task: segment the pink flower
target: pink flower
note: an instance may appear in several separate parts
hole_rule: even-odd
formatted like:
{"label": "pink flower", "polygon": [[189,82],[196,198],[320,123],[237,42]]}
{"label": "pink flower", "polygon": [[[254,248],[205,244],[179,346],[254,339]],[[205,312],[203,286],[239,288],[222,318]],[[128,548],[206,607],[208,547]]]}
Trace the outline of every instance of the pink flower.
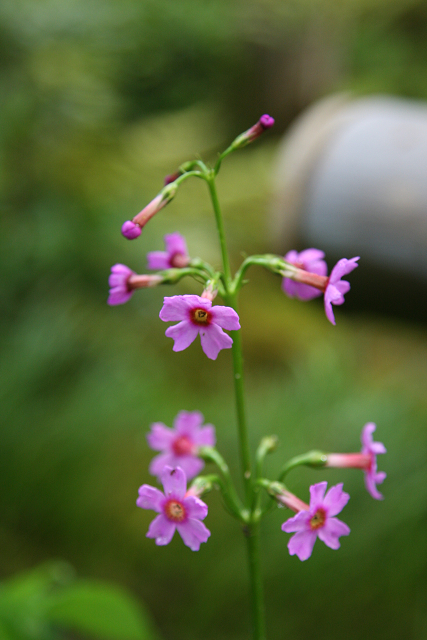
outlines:
{"label": "pink flower", "polygon": [[340,280],[343,276],[348,274],[358,266],[357,262],[360,257],[355,257],[349,260],[344,258],[338,261],[332,270],[326,288],[324,296],[324,301],[325,313],[329,321],[334,325],[336,324],[332,308],[332,304],[336,305],[340,305],[344,303],[344,296],[350,289],[350,284],[345,280]]}
{"label": "pink flower", "polygon": [[107,303],[112,306],[126,303],[130,298],[136,288],[143,288],[156,286],[162,282],[163,278],[158,275],[138,275],[125,265],[121,264],[116,264],[111,269],[111,273],[109,277],[109,281],[110,291]]}
{"label": "pink flower", "polygon": [[154,270],[162,270],[172,268],[181,268],[185,267],[189,264],[190,260],[187,249],[185,238],[176,232],[175,233],[164,236],[166,251],[149,252],[147,256],[148,262],[148,268]]}
{"label": "pink flower", "polygon": [[[327,265],[323,258],[325,255],[323,251],[313,248],[304,250],[300,254],[294,250],[287,253],[284,260],[293,264],[300,269],[322,276],[326,276],[327,272]],[[301,300],[309,300],[321,295],[323,292],[312,286],[295,281],[290,278],[284,277],[282,283],[282,289],[286,292],[289,297],[295,297]]]}
{"label": "pink flower", "polygon": [[160,478],[165,466],[175,467],[179,466],[185,473],[188,480],[198,475],[204,466],[204,461],[197,456],[200,446],[214,446],[216,441],[215,434],[215,428],[211,425],[202,426],[204,419],[202,414],[196,411],[192,412],[181,411],[176,417],[173,430],[162,423],[154,423],[151,427],[151,432],[147,436],[148,443],[151,448],[162,453],[152,460],[149,470],[151,474]]}
{"label": "pink flower", "polygon": [[377,490],[376,484],[381,484],[386,477],[386,472],[377,472],[377,461],[375,456],[386,453],[386,449],[383,443],[373,441],[372,435],[376,428],[375,423],[367,423],[363,428],[361,436],[362,448],[361,453],[339,454],[327,454],[327,461],[325,466],[329,467],[346,468],[357,468],[362,469],[365,473],[365,485],[367,490],[373,498],[380,500],[383,499],[383,495]]}
{"label": "pink flower", "polygon": [[[282,272],[284,276],[285,280],[290,279],[296,283],[299,288],[302,284],[308,287],[308,290],[315,288],[324,293],[324,304],[326,316],[331,323],[336,325],[332,308],[332,304],[336,305],[340,305],[344,303],[344,294],[350,290],[350,284],[341,278],[352,271],[358,266],[357,262],[360,257],[355,257],[350,260],[343,258],[335,265],[329,277],[298,267],[284,268]],[[300,297],[297,292],[301,292],[300,288],[293,290],[293,295]],[[287,284],[282,287],[287,293]],[[313,249],[308,251],[318,251]],[[315,268],[319,269],[319,265]]]}
{"label": "pink flower", "polygon": [[157,488],[144,484],[139,489],[139,496],[136,502],[137,506],[144,509],[152,509],[159,514],[151,523],[147,534],[147,538],[154,538],[157,545],[168,545],[177,529],[185,545],[194,551],[198,551],[202,542],[206,542],[210,536],[210,532],[201,521],[207,516],[208,508],[203,501],[192,495],[186,496],[186,487],[187,483],[184,471],[179,467],[174,468],[166,466],[162,472],[161,479],[164,489],[164,494]]}
{"label": "pink flower", "polygon": [[234,309],[224,306],[213,306],[211,301],[196,295],[177,295],[170,297],[165,297],[163,307],[160,313],[160,319],[166,322],[178,320],[178,324],[170,327],[166,330],[165,335],[172,338],[174,342],[173,350],[177,352],[186,349],[196,338],[200,333],[202,349],[208,358],[215,360],[222,349],[231,348],[233,341],[223,330],[240,330],[239,318]]}
{"label": "pink flower", "polygon": [[[335,517],[344,507],[350,498],[349,494],[342,491],[343,483],[339,484],[330,488],[326,495],[327,482],[320,482],[310,487],[310,505],[306,505],[306,509],[299,510],[299,506],[290,503],[289,507],[299,511],[296,515],[282,524],[282,530],[288,533],[297,532],[289,539],[288,546],[290,555],[297,555],[301,561],[308,559],[311,555],[317,537],[333,550],[340,547],[339,537],[350,533],[349,527],[344,523]],[[286,504],[286,500],[282,501]]]}

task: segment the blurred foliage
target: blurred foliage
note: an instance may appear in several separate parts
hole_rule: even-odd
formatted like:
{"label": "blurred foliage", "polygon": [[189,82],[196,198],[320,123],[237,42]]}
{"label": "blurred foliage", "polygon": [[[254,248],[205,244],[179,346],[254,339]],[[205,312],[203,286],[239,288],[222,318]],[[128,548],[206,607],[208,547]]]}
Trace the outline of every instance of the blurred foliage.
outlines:
{"label": "blurred foliage", "polygon": [[[217,427],[219,447],[237,470],[229,353],[222,352],[216,362],[207,361],[197,344],[176,355],[158,317],[163,295],[199,291],[193,282],[137,293],[124,308],[106,308],[108,269],[117,261],[143,273],[145,251],[162,248],[162,234],[178,230],[186,236],[191,254],[219,263],[212,216],[203,184],[187,182],[175,199],[145,230],[138,242],[128,243],[120,236],[119,227],[159,191],[163,176],[199,152],[208,158],[266,111],[277,117],[278,133],[313,99],[337,89],[361,93],[382,91],[427,98],[427,10],[422,0],[213,0],[209,1],[112,0],[6,0],[0,4],[0,182],[2,192],[0,250],[2,270],[0,305],[2,426],[0,456],[2,502],[0,570],[5,577],[55,556],[67,558],[81,575],[124,583],[147,603],[166,638],[247,639],[243,621],[247,612],[245,556],[239,529],[222,511],[218,495],[210,493],[207,525],[214,535],[195,555],[177,539],[161,550],[144,537],[152,516],[134,507],[138,485],[150,481],[146,467],[151,456],[144,438],[151,422],[161,420],[170,425],[177,411],[198,409]],[[375,503],[364,491],[361,473],[330,470],[329,482],[343,481],[352,498],[343,515],[353,531],[338,553],[318,544],[309,563],[289,558],[280,524],[287,515],[277,510],[264,524],[264,562],[270,637],[316,637],[322,640],[407,637],[420,640],[426,637],[426,423],[427,341],[425,329],[337,311],[337,327],[328,326],[320,305],[286,301],[274,276],[250,270],[250,284],[242,291],[241,314],[246,362],[251,437],[254,445],[265,433],[278,433],[283,446],[268,461],[272,476],[287,457],[314,447],[345,452],[359,449],[359,432],[366,421],[378,422],[377,436],[390,450],[379,465],[388,472],[384,503]],[[244,252],[268,252],[267,216],[275,140],[270,136],[225,162],[218,184],[235,267]],[[309,482],[323,479],[316,470],[295,470],[289,486],[305,500]],[[351,275],[352,287],[357,287],[358,271]]]}
{"label": "blurred foliage", "polygon": [[51,562],[14,577],[0,585],[0,639],[5,640],[58,640],[65,638],[64,631],[83,633],[84,637],[94,637],[107,640],[155,640],[159,638],[147,616],[142,612],[141,607],[125,591],[105,582],[77,579],[71,567],[65,563]]}

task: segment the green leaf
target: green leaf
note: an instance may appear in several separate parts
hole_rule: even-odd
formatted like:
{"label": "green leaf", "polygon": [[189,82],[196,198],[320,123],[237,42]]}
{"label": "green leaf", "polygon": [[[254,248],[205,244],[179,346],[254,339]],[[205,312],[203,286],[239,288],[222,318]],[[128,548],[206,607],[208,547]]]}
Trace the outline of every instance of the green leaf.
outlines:
{"label": "green leaf", "polygon": [[71,630],[90,634],[101,640],[158,640],[159,636],[154,630],[153,626],[140,604],[123,589],[101,582],[89,580],[81,580],[74,584],[64,588],[52,597],[47,612],[47,619],[57,625]]}

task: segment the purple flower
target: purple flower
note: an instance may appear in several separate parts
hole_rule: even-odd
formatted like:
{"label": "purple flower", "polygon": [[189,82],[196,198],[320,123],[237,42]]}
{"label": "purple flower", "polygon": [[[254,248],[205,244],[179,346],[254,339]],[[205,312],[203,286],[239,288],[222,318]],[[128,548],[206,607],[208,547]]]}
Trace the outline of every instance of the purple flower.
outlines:
{"label": "purple flower", "polygon": [[332,308],[332,304],[336,305],[340,305],[344,303],[344,296],[350,289],[350,284],[345,280],[340,280],[343,276],[348,274],[358,266],[357,262],[360,257],[355,257],[349,260],[344,258],[338,261],[332,270],[326,288],[324,296],[324,303],[325,313],[329,321],[334,325],[336,324]]}
{"label": "purple flower", "polygon": [[[294,250],[287,253],[284,260],[294,265],[300,269],[322,276],[327,276],[327,265],[323,258],[325,255],[323,251],[313,248],[304,250],[300,253]],[[322,295],[321,291],[312,286],[295,281],[290,278],[284,277],[282,283],[282,288],[289,297],[295,297],[301,300],[309,300]]]}
{"label": "purple flower", "polygon": [[330,488],[326,495],[327,481],[310,486],[310,504],[307,510],[301,510],[293,517],[287,520],[281,527],[286,533],[297,532],[289,539],[288,546],[290,555],[297,555],[300,560],[304,561],[310,557],[317,537],[333,550],[340,547],[339,537],[350,533],[349,527],[344,523],[335,517],[344,507],[350,498],[349,494],[342,491],[343,483],[339,484]]}
{"label": "purple flower", "polygon": [[152,460],[149,470],[151,474],[160,478],[165,466],[175,467],[179,466],[185,473],[188,480],[198,475],[204,466],[204,461],[197,456],[200,446],[214,446],[216,441],[214,426],[208,425],[202,426],[204,419],[202,414],[196,411],[192,412],[181,411],[176,417],[173,430],[162,423],[154,423],[151,427],[151,432],[147,436],[148,443],[151,448],[162,453]]}
{"label": "purple flower", "polygon": [[365,471],[365,485],[367,490],[374,499],[383,499],[383,495],[376,489],[376,484],[381,484],[386,477],[386,472],[377,472],[377,466],[376,455],[386,453],[386,449],[383,443],[373,441],[372,435],[376,428],[375,423],[367,423],[364,427],[361,434],[362,450],[362,454],[369,456],[369,464]]}
{"label": "purple flower", "polygon": [[377,472],[377,455],[386,453],[386,449],[383,443],[373,441],[372,434],[376,428],[375,423],[367,423],[363,428],[361,436],[362,448],[361,453],[337,453],[327,454],[326,467],[345,468],[353,468],[362,469],[365,473],[365,484],[367,490],[374,499],[383,499],[382,494],[376,489],[376,484],[381,484],[384,480],[386,476],[386,472]]}
{"label": "purple flower", "polygon": [[137,274],[125,265],[121,264],[115,264],[111,269],[111,273],[109,277],[109,282],[110,290],[107,302],[110,305],[117,305],[126,303],[133,294],[133,289],[128,286],[129,277]]}
{"label": "purple flower", "polygon": [[111,269],[111,273],[109,277],[109,281],[110,291],[107,303],[112,306],[126,303],[130,298],[136,288],[143,288],[156,286],[164,281],[161,275],[138,275],[125,265],[121,264],[116,264]]}
{"label": "purple flower", "polygon": [[166,251],[149,252],[147,256],[148,262],[148,268],[154,270],[162,270],[172,268],[181,268],[185,267],[189,264],[190,258],[188,254],[185,238],[176,232],[175,233],[164,236]]}
{"label": "purple flower", "polygon": [[200,333],[202,349],[208,358],[215,360],[220,350],[227,348],[231,348],[233,341],[223,330],[240,330],[239,318],[234,309],[224,306],[213,306],[211,301],[196,295],[177,295],[170,297],[165,297],[163,307],[160,312],[160,319],[166,322],[178,320],[178,324],[170,327],[166,330],[165,335],[172,338],[174,342],[173,350],[177,352],[186,349],[196,338]]}
{"label": "purple flower", "polygon": [[207,516],[208,508],[206,504],[197,497],[190,495],[186,496],[186,487],[187,483],[184,471],[179,467],[174,468],[166,466],[162,472],[161,479],[164,489],[164,494],[157,488],[144,484],[139,489],[139,496],[136,502],[137,506],[146,509],[152,509],[159,514],[151,523],[147,534],[147,538],[154,538],[157,545],[168,545],[177,529],[185,545],[194,551],[198,551],[202,542],[206,542],[210,536],[210,532],[201,521]]}

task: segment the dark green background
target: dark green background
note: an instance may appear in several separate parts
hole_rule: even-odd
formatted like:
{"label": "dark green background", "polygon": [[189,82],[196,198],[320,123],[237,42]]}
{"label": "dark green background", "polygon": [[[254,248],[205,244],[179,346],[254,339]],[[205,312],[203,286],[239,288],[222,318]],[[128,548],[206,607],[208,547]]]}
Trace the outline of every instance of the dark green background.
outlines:
{"label": "dark green background", "polygon": [[[158,548],[144,536],[153,514],[135,508],[138,485],[152,481],[146,469],[151,456],[144,437],[152,421],[171,423],[178,410],[200,410],[217,428],[218,444],[236,475],[238,466],[229,351],[209,362],[197,343],[176,355],[158,316],[164,294],[201,292],[193,282],[136,293],[126,306],[111,309],[105,304],[110,265],[121,261],[143,274],[146,251],[162,249],[162,235],[178,230],[187,237],[190,253],[219,264],[219,252],[204,184],[186,182],[173,202],[147,226],[138,242],[126,242],[119,228],[160,191],[163,176],[199,152],[208,159],[266,111],[277,118],[275,131],[225,162],[218,181],[234,268],[241,262],[240,252],[269,252],[267,223],[278,137],[305,106],[331,91],[348,90],[357,95],[381,92],[427,99],[427,10],[424,2],[407,0],[226,0],[196,1],[6,0],[0,7],[0,150],[2,202],[1,259],[1,374],[2,380],[0,570],[3,578],[53,557],[71,562],[81,576],[110,579],[127,586],[147,604],[165,638],[176,640],[248,639],[246,558],[240,527],[223,512],[218,495],[210,493],[207,523],[213,537],[194,554],[176,537],[167,548]],[[381,503],[366,494],[361,472],[298,470],[289,477],[289,487],[307,501],[309,484],[320,480],[343,481],[352,498],[341,517],[353,530],[336,553],[318,542],[308,562],[289,557],[280,524],[290,514],[275,510],[263,524],[263,562],[270,638],[352,639],[426,638],[427,344],[426,328],[338,308],[335,329],[325,319],[321,304],[290,301],[281,293],[279,278],[252,270],[240,304],[252,445],[263,435],[277,433],[282,446],[267,462],[272,478],[284,459],[312,448],[357,452],[362,425],[372,420],[389,452],[378,463],[388,474]],[[364,259],[351,277],[356,288]]]}

